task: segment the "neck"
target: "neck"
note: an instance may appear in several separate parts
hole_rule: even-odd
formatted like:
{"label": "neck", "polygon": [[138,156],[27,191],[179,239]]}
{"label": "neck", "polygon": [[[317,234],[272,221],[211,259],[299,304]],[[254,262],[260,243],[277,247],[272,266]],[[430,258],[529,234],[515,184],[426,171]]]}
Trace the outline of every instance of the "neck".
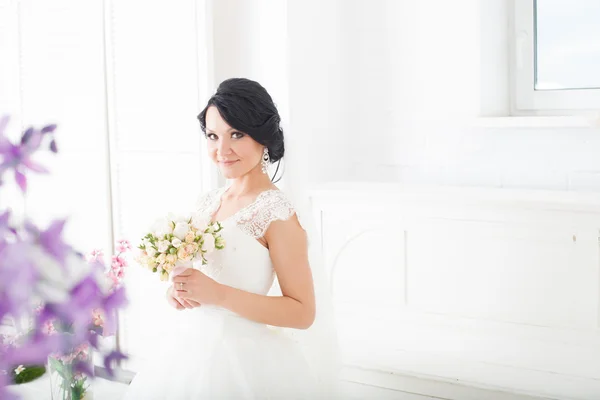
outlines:
{"label": "neck", "polygon": [[232,180],[228,191],[232,196],[237,197],[250,193],[271,187],[272,183],[268,175],[263,173],[261,165],[259,164],[258,168],[254,168],[246,174],[238,178]]}

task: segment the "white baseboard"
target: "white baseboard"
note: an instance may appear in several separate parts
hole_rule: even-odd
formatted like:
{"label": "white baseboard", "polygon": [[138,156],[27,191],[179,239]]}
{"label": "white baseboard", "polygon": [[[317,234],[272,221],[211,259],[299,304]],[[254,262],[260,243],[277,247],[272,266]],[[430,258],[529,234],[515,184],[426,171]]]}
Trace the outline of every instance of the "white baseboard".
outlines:
{"label": "white baseboard", "polygon": [[[398,398],[405,399],[404,394],[410,394],[422,396],[429,398],[449,400],[560,400],[546,397],[538,397],[515,393],[511,393],[493,388],[488,389],[450,382],[439,379],[413,376],[347,366],[343,369],[341,377],[343,381],[370,386],[374,389],[381,388],[398,392]],[[386,398],[395,398],[387,394]],[[363,389],[366,394],[370,389]]]}

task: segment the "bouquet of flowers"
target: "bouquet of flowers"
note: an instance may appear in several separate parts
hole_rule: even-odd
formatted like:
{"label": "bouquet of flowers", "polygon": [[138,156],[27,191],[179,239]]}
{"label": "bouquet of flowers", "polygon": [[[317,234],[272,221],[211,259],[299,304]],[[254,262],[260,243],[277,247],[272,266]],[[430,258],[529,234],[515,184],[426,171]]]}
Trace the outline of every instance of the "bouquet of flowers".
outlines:
{"label": "bouquet of flowers", "polygon": [[165,218],[157,220],[149,233],[142,238],[139,246],[140,252],[137,257],[137,261],[143,266],[155,273],[159,273],[161,281],[168,281],[170,272],[175,268],[181,266],[191,268],[194,261],[201,260],[204,266],[207,262],[206,255],[216,250],[222,250],[225,246],[225,242],[220,233],[223,228],[219,222],[211,222],[199,214],[193,214],[188,217],[178,217],[171,214]]}

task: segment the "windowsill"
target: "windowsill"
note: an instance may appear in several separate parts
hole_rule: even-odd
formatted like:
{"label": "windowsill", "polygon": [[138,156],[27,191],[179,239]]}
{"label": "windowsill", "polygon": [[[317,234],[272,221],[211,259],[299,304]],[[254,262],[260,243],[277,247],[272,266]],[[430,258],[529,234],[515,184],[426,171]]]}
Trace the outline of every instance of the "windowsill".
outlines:
{"label": "windowsill", "polygon": [[600,117],[574,116],[508,116],[504,117],[475,117],[471,122],[472,127],[491,128],[529,128],[533,129],[546,128],[593,128],[600,129]]}

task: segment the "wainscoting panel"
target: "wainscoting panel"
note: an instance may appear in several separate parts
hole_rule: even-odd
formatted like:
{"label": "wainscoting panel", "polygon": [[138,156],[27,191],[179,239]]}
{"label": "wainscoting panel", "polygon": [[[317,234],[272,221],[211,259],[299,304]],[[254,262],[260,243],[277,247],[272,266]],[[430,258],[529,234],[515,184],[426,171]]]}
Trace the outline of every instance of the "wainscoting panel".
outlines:
{"label": "wainscoting panel", "polygon": [[331,278],[341,343],[346,366],[432,378],[496,390],[561,399],[600,399],[600,336],[599,332],[600,270],[599,251],[600,195],[540,191],[361,184],[338,184],[314,189],[311,198],[315,214],[319,216],[326,265]]}

